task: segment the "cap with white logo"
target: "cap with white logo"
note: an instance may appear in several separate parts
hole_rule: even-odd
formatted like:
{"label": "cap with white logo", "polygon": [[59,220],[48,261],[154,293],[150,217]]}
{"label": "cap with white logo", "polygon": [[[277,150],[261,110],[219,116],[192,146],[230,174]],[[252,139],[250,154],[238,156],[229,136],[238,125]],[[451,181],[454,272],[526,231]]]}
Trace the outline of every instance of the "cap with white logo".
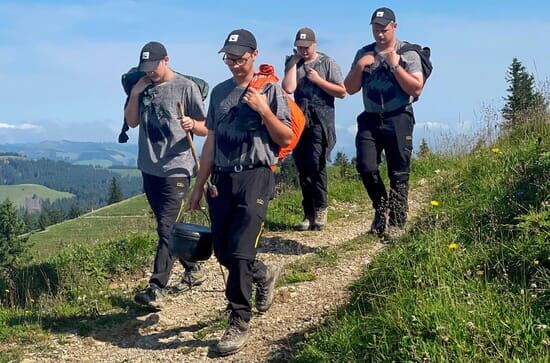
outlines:
{"label": "cap with white logo", "polygon": [[247,52],[251,52],[257,49],[257,45],[256,40],[254,36],[250,31],[243,29],[232,30],[228,36],[225,41],[224,45],[218,53],[228,53],[240,56]]}
{"label": "cap with white logo", "polygon": [[298,30],[298,31],[295,38],[294,46],[301,47],[308,47],[312,44],[316,42],[315,34],[312,29],[305,27]]}
{"label": "cap with white logo", "polygon": [[165,48],[162,44],[158,42],[153,41],[146,44],[142,49],[140,53],[140,59],[139,63],[138,70],[144,72],[149,72],[154,71],[157,67],[160,61],[167,56],[167,52]]}
{"label": "cap with white logo", "polygon": [[378,24],[383,26],[387,26],[389,23],[397,21],[394,13],[391,9],[383,7],[384,8],[380,8],[376,9],[372,15],[371,20],[371,24]]}

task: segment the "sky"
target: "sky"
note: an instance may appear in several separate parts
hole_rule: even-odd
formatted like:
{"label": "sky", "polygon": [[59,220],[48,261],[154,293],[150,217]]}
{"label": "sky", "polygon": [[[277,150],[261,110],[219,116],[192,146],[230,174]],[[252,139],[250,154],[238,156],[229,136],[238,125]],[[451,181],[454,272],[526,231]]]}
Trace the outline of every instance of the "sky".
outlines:
{"label": "sky", "polygon": [[[434,70],[419,101],[414,105],[416,122],[414,138],[417,144],[424,136],[430,144],[442,143],[445,135],[469,132],[480,126],[488,109],[497,110],[502,107],[507,85],[504,75],[514,56],[520,60],[539,82],[550,79],[550,54],[547,37],[550,32],[550,2],[544,1],[417,1],[279,1],[267,3],[244,1],[129,1],[67,1],[63,0],[19,1],[0,0],[0,143],[11,143],[59,140],[115,142],[122,123],[124,96],[119,76],[138,63],[139,50],[147,41],[158,40],[167,47],[172,69],[204,78],[212,87],[231,76],[218,52],[231,29],[244,28],[251,30],[257,38],[259,51],[258,63],[272,63],[282,78],[284,56],[291,53],[295,32],[304,25],[314,29],[318,40],[318,50],[334,58],[346,76],[357,49],[373,41],[369,23],[372,12],[378,7],[387,6],[395,11],[398,25],[397,34],[400,39],[431,47]],[[337,150],[354,155],[355,116],[362,111],[362,101],[360,93],[336,102]],[[129,142],[137,142],[137,131],[132,129]]]}

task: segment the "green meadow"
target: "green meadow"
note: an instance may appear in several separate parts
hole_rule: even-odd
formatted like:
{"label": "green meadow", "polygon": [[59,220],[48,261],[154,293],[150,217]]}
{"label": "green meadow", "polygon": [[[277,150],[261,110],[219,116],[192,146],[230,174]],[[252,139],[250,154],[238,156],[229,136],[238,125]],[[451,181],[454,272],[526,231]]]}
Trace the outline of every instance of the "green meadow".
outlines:
{"label": "green meadow", "polygon": [[41,199],[48,199],[52,202],[58,199],[69,198],[75,197],[70,193],[57,191],[41,185],[33,184],[19,184],[17,185],[0,185],[0,200],[3,201],[8,199],[17,205],[22,205],[26,197],[31,197],[34,195]]}

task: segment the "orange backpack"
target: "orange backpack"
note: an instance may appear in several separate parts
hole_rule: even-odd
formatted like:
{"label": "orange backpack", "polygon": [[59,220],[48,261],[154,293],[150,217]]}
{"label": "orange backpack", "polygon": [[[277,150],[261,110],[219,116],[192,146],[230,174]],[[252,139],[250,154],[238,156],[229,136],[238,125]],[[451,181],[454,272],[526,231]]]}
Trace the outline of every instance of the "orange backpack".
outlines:
{"label": "orange backpack", "polygon": [[[293,133],[290,144],[285,147],[281,147],[279,151],[278,160],[281,161],[296,147],[306,124],[306,120],[304,115],[300,108],[292,98],[287,93],[286,95],[290,112],[290,116],[291,126]],[[261,64],[257,73],[256,72],[253,79],[248,86],[261,91],[267,83],[276,83],[280,80],[275,75],[275,71],[273,66],[266,64]]]}

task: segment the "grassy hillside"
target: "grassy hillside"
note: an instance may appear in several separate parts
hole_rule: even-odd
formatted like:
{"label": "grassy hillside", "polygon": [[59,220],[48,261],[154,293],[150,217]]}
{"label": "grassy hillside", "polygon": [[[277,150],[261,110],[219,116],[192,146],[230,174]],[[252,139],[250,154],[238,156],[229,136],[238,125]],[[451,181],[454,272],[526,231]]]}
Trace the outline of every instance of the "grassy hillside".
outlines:
{"label": "grassy hillside", "polygon": [[421,362],[487,362],[491,361],[536,362],[550,362],[550,126],[546,117],[528,122],[488,147],[480,147],[468,155],[431,157],[431,166],[439,181],[434,185],[432,207],[412,228],[411,232],[380,255],[369,265],[361,279],[352,288],[351,303],[326,321],[322,327],[310,333],[311,338],[301,344],[301,351],[296,360],[300,362],[408,361]]}
{"label": "grassy hillside", "polygon": [[26,197],[31,197],[34,195],[41,199],[48,199],[52,202],[58,199],[69,198],[75,197],[70,193],[57,191],[41,185],[33,184],[20,184],[18,185],[0,185],[0,200],[8,199],[17,205],[22,205]]}
{"label": "grassy hillside", "polygon": [[155,230],[155,225],[148,205],[144,195],[137,196],[83,215],[75,219],[66,221],[49,227],[44,231],[32,234],[29,239],[32,245],[31,253],[35,259],[41,260],[55,256],[63,249],[69,246],[82,245],[88,246],[113,239],[121,238],[131,233],[147,233]]}

